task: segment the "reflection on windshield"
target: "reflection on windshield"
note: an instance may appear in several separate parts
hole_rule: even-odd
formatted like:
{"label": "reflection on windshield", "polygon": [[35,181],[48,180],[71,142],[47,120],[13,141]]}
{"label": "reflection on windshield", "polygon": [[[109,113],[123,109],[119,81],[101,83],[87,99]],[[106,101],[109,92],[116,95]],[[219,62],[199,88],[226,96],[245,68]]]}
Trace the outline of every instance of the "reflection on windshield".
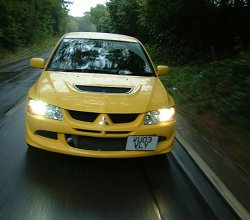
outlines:
{"label": "reflection on windshield", "polygon": [[53,70],[75,72],[87,72],[113,74],[129,75],[133,75],[154,76],[153,71],[141,47],[138,43],[123,42],[113,41],[82,39],[64,39],[61,43],[59,47],[53,57],[49,65],[48,70]]}

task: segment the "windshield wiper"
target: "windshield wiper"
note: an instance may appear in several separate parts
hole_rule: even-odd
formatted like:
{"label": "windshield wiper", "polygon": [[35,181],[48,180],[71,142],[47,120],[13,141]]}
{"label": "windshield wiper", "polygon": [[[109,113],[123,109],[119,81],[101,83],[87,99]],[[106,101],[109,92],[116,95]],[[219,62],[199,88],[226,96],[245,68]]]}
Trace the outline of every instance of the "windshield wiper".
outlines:
{"label": "windshield wiper", "polygon": [[111,70],[95,69],[64,69],[59,71],[68,72],[73,72],[88,73],[95,73],[110,74],[115,74],[118,72],[115,70]]}
{"label": "windshield wiper", "polygon": [[153,77],[155,76],[155,74],[151,72],[133,72],[129,75],[134,76],[140,76]]}
{"label": "windshield wiper", "polygon": [[53,68],[49,68],[46,70],[52,71],[69,72],[86,73],[94,73],[109,74],[120,75],[137,76],[146,76],[150,77],[155,76],[155,74],[150,72],[149,73],[145,72],[136,72],[122,73],[120,70],[116,69],[88,69],[90,68],[83,69],[69,69]]}
{"label": "windshield wiper", "polygon": [[55,71],[68,72],[85,72],[83,73],[87,72],[85,73],[91,73],[98,72],[101,70],[89,69],[68,69],[54,68],[48,68],[47,70],[51,71]]}

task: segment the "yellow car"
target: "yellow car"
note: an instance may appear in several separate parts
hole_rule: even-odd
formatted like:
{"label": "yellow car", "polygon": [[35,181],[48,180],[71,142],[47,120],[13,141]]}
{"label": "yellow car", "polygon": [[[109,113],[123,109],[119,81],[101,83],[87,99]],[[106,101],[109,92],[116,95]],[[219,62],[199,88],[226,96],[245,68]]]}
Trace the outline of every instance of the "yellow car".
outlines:
{"label": "yellow car", "polygon": [[168,73],[168,66],[159,66],[155,69],[150,58],[142,44],[133,37],[115,34],[86,32],[78,32],[65,34],[56,46],[47,62],[40,58],[32,58],[30,62],[31,67],[44,69],[41,76],[28,92],[26,110],[26,143],[30,146],[46,150],[65,154],[88,157],[113,158],[142,157],[163,154],[172,150],[175,133],[175,104],[173,99],[166,91],[158,76]]}

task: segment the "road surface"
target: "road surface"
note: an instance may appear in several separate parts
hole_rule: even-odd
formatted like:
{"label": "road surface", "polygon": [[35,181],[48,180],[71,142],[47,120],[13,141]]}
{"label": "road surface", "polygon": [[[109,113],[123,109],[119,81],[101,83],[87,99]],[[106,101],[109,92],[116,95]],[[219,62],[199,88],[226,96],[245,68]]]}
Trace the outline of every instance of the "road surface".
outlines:
{"label": "road surface", "polygon": [[199,170],[181,148],[179,144],[175,142],[176,151],[190,167],[189,172],[195,174],[199,184],[206,186],[202,193],[183,170],[172,153],[159,157],[127,159],[97,159],[76,157],[51,153],[35,149],[29,150],[26,145],[24,135],[24,119],[25,97],[28,89],[38,78],[41,70],[35,70],[27,67],[27,59],[11,65],[0,68],[0,100],[1,104],[0,115],[0,219],[22,219],[26,220],[59,219],[127,219],[131,220],[180,219],[195,219],[199,220],[214,219],[237,219],[234,213],[213,189]]}

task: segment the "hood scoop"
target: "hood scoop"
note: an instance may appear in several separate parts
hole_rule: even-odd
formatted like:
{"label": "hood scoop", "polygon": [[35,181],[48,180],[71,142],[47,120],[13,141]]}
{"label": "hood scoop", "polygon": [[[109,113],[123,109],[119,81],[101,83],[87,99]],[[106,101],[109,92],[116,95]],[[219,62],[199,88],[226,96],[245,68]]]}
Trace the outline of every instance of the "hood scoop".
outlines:
{"label": "hood scoop", "polygon": [[74,85],[74,86],[78,91],[83,92],[100,93],[117,94],[130,94],[133,90],[132,88],[116,87],[112,87],[96,86],[92,86],[78,85]]}

